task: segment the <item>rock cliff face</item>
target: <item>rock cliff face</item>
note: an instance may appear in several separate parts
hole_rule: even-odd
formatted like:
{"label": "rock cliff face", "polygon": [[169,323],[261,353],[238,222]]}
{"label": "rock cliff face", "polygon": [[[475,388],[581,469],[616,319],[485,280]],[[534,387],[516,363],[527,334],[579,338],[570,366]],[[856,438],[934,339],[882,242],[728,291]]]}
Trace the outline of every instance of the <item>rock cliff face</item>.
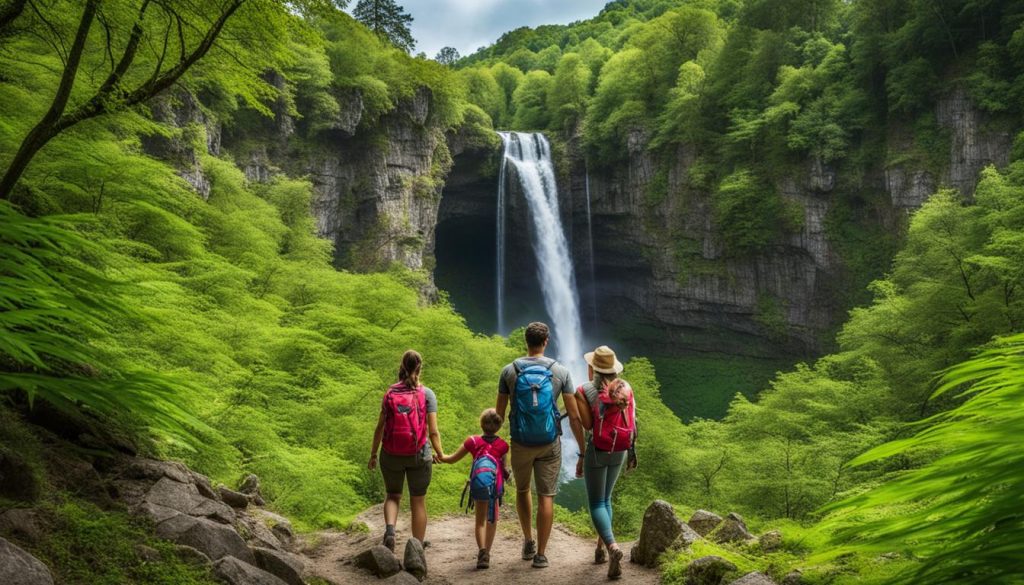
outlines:
{"label": "rock cliff face", "polygon": [[[637,131],[628,142],[628,163],[612,169],[588,169],[574,141],[569,142],[570,171],[562,189],[571,192],[574,249],[579,267],[590,261],[586,238],[586,187],[589,182],[594,258],[593,298],[607,326],[647,324],[655,327],[657,337],[680,348],[707,349],[755,355],[779,351],[805,353],[820,352],[828,342],[826,333],[841,321],[848,309],[837,290],[847,267],[827,229],[827,219],[836,204],[836,186],[842,178],[835,169],[812,160],[802,170],[775,184],[782,197],[802,211],[802,226],[769,249],[755,255],[737,257],[726,254],[711,210],[711,194],[688,185],[687,176],[698,155],[689,146],[680,147],[669,160],[667,177],[657,177],[658,165],[646,148],[647,138]],[[919,148],[898,128],[889,132],[887,159],[895,162],[856,178],[861,190],[885,195],[874,220],[891,232],[905,223],[905,211],[918,207],[939,187],[957,188],[966,199],[972,197],[979,173],[987,164],[1006,165],[1012,137],[1006,126],[992,120],[972,105],[965,91],[957,88],[937,101],[934,118],[948,137],[948,155],[942,165],[926,165],[905,154]],[[651,194],[662,187],[665,194]]]}

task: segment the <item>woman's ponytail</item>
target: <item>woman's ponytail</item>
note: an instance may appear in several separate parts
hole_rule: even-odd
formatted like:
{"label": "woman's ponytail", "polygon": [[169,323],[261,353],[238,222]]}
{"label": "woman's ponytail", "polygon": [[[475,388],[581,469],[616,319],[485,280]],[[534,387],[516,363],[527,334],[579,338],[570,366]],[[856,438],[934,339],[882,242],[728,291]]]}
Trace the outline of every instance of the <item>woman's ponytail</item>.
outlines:
{"label": "woman's ponytail", "polygon": [[398,380],[411,389],[415,389],[419,387],[419,380],[422,363],[422,358],[420,354],[414,350],[410,349],[404,353],[398,372]]}

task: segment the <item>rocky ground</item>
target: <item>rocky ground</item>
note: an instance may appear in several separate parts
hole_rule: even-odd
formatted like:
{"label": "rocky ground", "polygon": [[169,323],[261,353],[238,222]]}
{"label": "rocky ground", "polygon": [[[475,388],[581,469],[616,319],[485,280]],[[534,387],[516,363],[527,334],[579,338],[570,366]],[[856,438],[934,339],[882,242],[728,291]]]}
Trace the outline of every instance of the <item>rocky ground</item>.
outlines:
{"label": "rocky ground", "polygon": [[[425,552],[428,571],[425,583],[432,585],[471,583],[475,585],[505,585],[534,584],[540,581],[563,584],[600,582],[605,579],[607,565],[594,565],[594,541],[584,539],[556,526],[547,553],[551,566],[545,569],[533,569],[528,561],[520,559],[522,537],[515,519],[505,518],[499,524],[499,531],[492,549],[491,567],[485,571],[475,569],[477,549],[473,535],[473,519],[467,515],[457,515],[429,522],[426,539],[430,543]],[[310,556],[308,574],[334,583],[359,585],[385,582],[352,563],[356,555],[379,543],[383,534],[382,511],[376,506],[360,516],[359,520],[365,523],[369,531],[352,534],[326,532],[319,535],[319,542],[306,553]],[[659,583],[658,570],[624,562],[622,582],[641,585]],[[397,552],[403,553],[409,531],[407,514],[398,525]]]}

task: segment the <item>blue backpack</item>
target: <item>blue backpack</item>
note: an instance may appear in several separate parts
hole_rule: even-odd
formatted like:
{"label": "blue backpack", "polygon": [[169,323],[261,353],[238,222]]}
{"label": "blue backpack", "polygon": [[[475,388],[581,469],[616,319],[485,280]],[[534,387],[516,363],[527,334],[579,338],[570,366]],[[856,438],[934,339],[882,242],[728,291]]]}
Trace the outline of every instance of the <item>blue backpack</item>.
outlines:
{"label": "blue backpack", "polygon": [[512,440],[524,446],[539,446],[551,444],[560,435],[559,413],[553,389],[551,368],[555,362],[553,361],[547,365],[536,364],[522,365],[518,360],[512,363],[516,376],[515,386],[512,392],[510,425]]}
{"label": "blue backpack", "polygon": [[497,508],[500,504],[504,489],[500,461],[487,449],[474,459],[466,486],[460,499],[460,508],[465,500],[468,491],[469,498],[466,510],[472,510],[475,501],[488,501],[488,509],[487,518],[492,524],[496,518]]}

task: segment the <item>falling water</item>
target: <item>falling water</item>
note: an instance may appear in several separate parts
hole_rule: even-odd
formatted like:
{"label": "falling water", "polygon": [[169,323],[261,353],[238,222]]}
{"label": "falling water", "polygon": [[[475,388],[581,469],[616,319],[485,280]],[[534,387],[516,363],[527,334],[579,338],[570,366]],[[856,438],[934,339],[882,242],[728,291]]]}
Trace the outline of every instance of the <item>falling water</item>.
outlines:
{"label": "falling water", "polygon": [[[551,320],[558,361],[568,368],[576,384],[586,381],[586,368],[582,358],[582,335],[578,294],[573,266],[567,240],[560,216],[557,187],[549,143],[541,133],[501,132],[505,147],[501,173],[502,183],[499,188],[499,255],[504,258],[504,217],[506,167],[510,164],[515,168],[533,225],[532,246],[538,267],[538,277],[547,313]],[[575,467],[577,447],[570,433],[563,432],[563,479]],[[504,287],[504,268],[499,266],[499,286]]]}

